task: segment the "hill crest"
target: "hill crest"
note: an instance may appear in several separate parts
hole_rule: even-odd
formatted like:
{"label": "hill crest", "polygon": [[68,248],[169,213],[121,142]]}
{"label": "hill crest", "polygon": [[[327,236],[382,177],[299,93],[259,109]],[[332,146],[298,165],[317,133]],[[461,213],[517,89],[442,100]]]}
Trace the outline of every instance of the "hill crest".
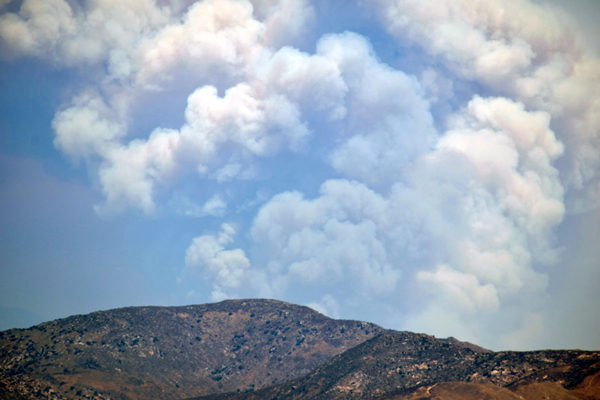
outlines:
{"label": "hill crest", "polygon": [[186,397],[242,389],[257,389],[306,374],[335,355],[385,331],[375,324],[357,321],[333,320],[307,307],[273,300],[252,299],[248,300],[227,300],[219,303],[173,307],[129,307],[78,315],[41,324],[29,329],[14,329],[0,333],[0,389],[26,395],[42,390],[69,398],[86,394],[92,398],[161,398]]}

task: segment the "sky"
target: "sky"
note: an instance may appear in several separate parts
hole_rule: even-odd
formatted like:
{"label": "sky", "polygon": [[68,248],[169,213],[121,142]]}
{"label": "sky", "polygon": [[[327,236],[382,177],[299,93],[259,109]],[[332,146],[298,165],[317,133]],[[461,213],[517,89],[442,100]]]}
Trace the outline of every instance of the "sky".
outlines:
{"label": "sky", "polygon": [[0,0],[0,329],[23,327],[67,316],[126,306],[199,304],[233,298],[272,298],[309,306],[333,318],[368,320],[388,328],[467,340],[492,349],[600,349],[600,41],[600,2],[592,0],[563,1],[493,0],[159,0]]}

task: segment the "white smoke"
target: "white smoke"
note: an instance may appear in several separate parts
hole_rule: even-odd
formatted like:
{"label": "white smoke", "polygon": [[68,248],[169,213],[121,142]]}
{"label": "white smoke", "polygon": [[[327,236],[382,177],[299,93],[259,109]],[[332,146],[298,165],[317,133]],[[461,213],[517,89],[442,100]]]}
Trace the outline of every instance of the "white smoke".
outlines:
{"label": "white smoke", "polygon": [[423,99],[424,93],[417,80],[378,61],[370,45],[364,38],[354,34],[347,33],[342,35],[325,37],[319,42],[317,50],[326,57],[335,61],[348,88],[348,92],[345,99],[347,112],[343,141],[331,153],[331,163],[334,168],[348,176],[374,186],[385,184],[389,185],[400,179],[403,170],[409,167],[418,155],[428,150],[435,139],[433,120],[429,112],[429,103]]}
{"label": "white smoke", "polygon": [[[165,184],[172,180],[179,169],[191,166],[202,176],[217,169],[217,180],[233,179],[238,164],[257,156],[271,155],[285,145],[293,150],[301,146],[309,131],[299,119],[299,110],[283,96],[275,94],[264,97],[248,84],[240,84],[227,90],[224,97],[219,97],[216,88],[208,86],[198,89],[189,96],[186,112],[186,124],[179,130],[156,129],[147,140],[133,140],[128,145],[112,148],[105,156],[105,161],[99,172],[101,184],[106,194],[108,210],[119,210],[131,205],[141,208],[147,213],[152,213],[154,209],[153,195],[155,183]],[[219,152],[226,146],[233,147],[234,151],[224,160]]]}
{"label": "white smoke", "polygon": [[340,308],[338,303],[332,295],[327,294],[318,302],[312,302],[307,304],[308,307],[312,308],[317,311],[332,318],[340,318],[339,310]]}
{"label": "white smoke", "polygon": [[[202,175],[208,175],[222,182],[238,177],[244,179],[252,176],[247,162],[253,156],[269,156],[284,146],[297,150],[302,147],[309,132],[302,122],[297,106],[276,89],[262,86],[291,84],[294,77],[295,58],[300,57],[307,71],[312,59],[304,54],[284,49],[274,55],[264,46],[266,30],[273,29],[289,39],[300,33],[299,27],[290,26],[289,36],[281,23],[282,15],[297,9],[296,21],[300,23],[311,18],[312,8],[303,1],[259,2],[258,9],[265,22],[255,19],[251,2],[226,0],[212,0],[193,3],[181,18],[163,18],[161,23],[149,24],[158,18],[145,18],[146,25],[134,23],[136,40],[120,45],[106,45],[112,52],[95,56],[96,61],[107,60],[108,77],[98,90],[89,89],[74,97],[69,106],[57,114],[53,124],[56,133],[55,146],[75,159],[84,159],[94,165],[100,164],[98,179],[106,198],[106,204],[97,206],[100,213],[118,212],[132,206],[153,214],[156,184],[168,184],[181,169],[194,168]],[[228,89],[222,98],[215,87],[208,85],[199,88],[189,96],[185,114],[186,124],[178,130],[157,129],[145,140],[137,139],[127,142],[131,111],[137,99],[145,96],[148,91],[162,90],[181,74],[201,77],[209,75],[217,69],[234,77],[248,73],[251,82],[239,84]],[[50,53],[37,53],[32,46],[19,45],[20,52],[48,58],[54,57],[67,66],[83,62],[65,55],[59,44],[79,40],[86,35],[81,33],[73,37],[59,32],[53,43],[40,46]],[[38,8],[26,13],[30,3],[25,1],[22,10],[24,25],[38,18],[56,19],[54,8]],[[101,2],[85,16],[98,14],[98,18],[117,12],[107,2]],[[170,15],[176,11],[147,2],[144,6],[148,13]],[[218,152],[231,143],[240,149],[224,160]],[[89,34],[96,40],[110,40],[110,33],[95,31]],[[130,23],[125,20],[103,20],[115,29]],[[77,29],[87,29],[90,23],[86,20],[78,22]],[[11,37],[4,35],[5,42],[18,47]],[[65,2],[63,6],[70,16],[73,12]],[[323,91],[324,102],[328,102],[328,92]],[[111,13],[102,13],[103,8],[109,8]]]}
{"label": "white smoke", "polygon": [[219,301],[233,296],[226,293],[227,290],[239,288],[242,284],[245,272],[250,266],[250,262],[242,249],[225,250],[225,246],[233,243],[236,232],[234,228],[228,224],[223,224],[218,235],[206,235],[195,238],[186,251],[185,262],[188,271],[200,270],[206,276],[214,281],[211,297],[211,301]]}
{"label": "white smoke", "polygon": [[[361,304],[386,304],[377,322],[395,321],[396,327],[457,336],[493,347],[506,345],[523,347],[545,328],[541,311],[549,280],[546,268],[560,260],[554,233],[568,211],[581,211],[600,204],[600,62],[585,55],[567,16],[555,9],[520,0],[374,0],[363,2],[377,11],[385,28],[408,53],[414,46],[433,62],[416,78],[381,61],[367,38],[352,32],[325,35],[318,40],[313,53],[295,48],[318,18],[309,0],[225,0],[181,1],[162,6],[149,0],[131,2],[97,1],[78,8],[62,0],[25,0],[19,12],[0,15],[0,49],[5,57],[34,56],[62,67],[90,68],[97,78],[56,112],[53,124],[56,148],[73,159],[86,162],[105,197],[96,210],[105,215],[133,208],[155,214],[161,193],[175,191],[168,204],[181,216],[226,218],[231,210],[216,189],[236,181],[268,181],[260,170],[293,156],[305,164],[295,175],[312,174],[317,159],[330,169],[314,198],[293,189],[271,197],[256,214],[246,237],[252,243],[245,248],[228,249],[237,233],[231,225],[223,224],[219,233],[196,237],[186,251],[186,274],[196,271],[213,282],[211,300],[241,295],[278,297],[307,304],[331,315],[344,315]],[[159,101],[170,90],[188,98],[182,120],[174,128],[162,125],[141,133],[134,130],[142,103]],[[199,205],[177,189],[178,182],[191,178],[204,184]],[[488,92],[464,100],[452,94],[455,86],[480,85]],[[450,109],[435,122],[430,105],[446,101]],[[416,292],[421,303],[408,308]]]}
{"label": "white smoke", "polygon": [[[503,98],[484,99],[475,97],[465,109],[454,117],[450,129],[438,143],[436,151],[425,156],[423,169],[417,173],[417,187],[427,190],[418,197],[435,197],[437,201],[451,204],[455,215],[445,215],[431,227],[442,241],[436,247],[444,247],[447,254],[433,272],[418,272],[417,279],[435,298],[427,313],[416,316],[412,324],[433,329],[442,314],[457,314],[456,325],[469,324],[472,319],[464,316],[497,309],[502,314],[504,304],[522,303],[524,309],[539,306],[533,299],[542,297],[547,284],[547,276],[538,270],[541,265],[557,262],[557,254],[553,247],[554,229],[562,220],[565,210],[563,203],[563,191],[558,172],[551,163],[562,154],[563,146],[549,129],[549,115],[543,112],[527,112],[522,105]],[[452,190],[444,188],[450,180],[447,175],[451,173],[454,183]],[[462,159],[461,171],[451,167]],[[492,330],[491,325],[478,328],[483,332]],[[445,209],[442,204],[434,204],[435,210]]]}
{"label": "white smoke", "polygon": [[144,0],[129,2],[117,2],[109,0],[96,1],[90,9],[73,8],[71,4],[64,0],[25,0],[22,5],[18,14],[8,13],[0,16],[0,36],[2,52],[5,56],[14,57],[22,55],[30,55],[46,59],[56,64],[70,66],[100,63],[121,51],[127,54],[133,53],[137,47],[155,31],[166,25],[172,19],[171,10],[167,7],[158,7],[154,1]]}
{"label": "white smoke", "polygon": [[384,0],[372,0],[372,4],[377,8],[388,31],[403,43],[416,43],[463,79],[478,81],[499,93],[523,102],[528,107],[549,112],[552,116],[552,124],[560,140],[567,144],[563,163],[567,164],[565,184],[570,191],[567,195],[572,211],[581,211],[598,205],[600,200],[600,137],[600,71],[600,61],[587,55],[578,43],[576,31],[567,16],[559,10],[521,0],[468,1],[464,0],[425,1],[407,0],[394,1]]}
{"label": "white smoke", "polygon": [[350,297],[367,299],[374,295],[392,293],[401,274],[389,259],[385,244],[386,235],[381,229],[381,222],[385,217],[388,205],[379,195],[358,182],[340,181],[326,181],[321,188],[321,196],[314,200],[306,200],[298,193],[284,193],[276,196],[261,209],[254,222],[252,233],[254,240],[267,249],[270,261],[266,266],[269,274],[279,284],[276,290],[282,290],[281,283],[324,287],[344,285]]}
{"label": "white smoke", "polygon": [[[557,261],[552,244],[553,230],[561,221],[564,213],[563,190],[556,170],[551,164],[564,150],[549,128],[549,115],[543,112],[527,112],[522,105],[503,98],[475,98],[453,118],[452,128],[439,140],[435,151],[424,154],[406,183],[395,183],[389,196],[378,194],[361,183],[342,180],[325,182],[321,188],[321,196],[308,201],[298,192],[277,195],[261,209],[254,222],[252,233],[254,240],[269,254],[268,275],[274,282],[323,288],[329,291],[341,284],[351,289],[345,297],[346,302],[398,294],[398,284],[403,270],[407,272],[416,267],[415,282],[431,295],[430,312],[409,318],[408,324],[434,329],[441,313],[457,313],[457,325],[466,324],[486,313],[501,312],[502,304],[520,302],[535,305],[529,300],[542,295],[548,278],[534,266]],[[481,331],[489,332],[494,326],[482,326]]]}

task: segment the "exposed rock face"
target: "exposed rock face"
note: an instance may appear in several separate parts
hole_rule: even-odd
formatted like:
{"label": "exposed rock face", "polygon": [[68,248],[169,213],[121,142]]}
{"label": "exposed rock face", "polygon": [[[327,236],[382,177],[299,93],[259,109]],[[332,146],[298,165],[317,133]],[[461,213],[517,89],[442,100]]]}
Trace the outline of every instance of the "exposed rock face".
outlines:
{"label": "exposed rock face", "polygon": [[[542,383],[554,385],[555,393],[559,393],[557,388],[575,398],[587,398],[582,391],[587,382],[593,386],[595,377],[600,370],[600,352],[569,351],[505,352],[494,353],[478,352],[426,335],[403,332],[381,335],[339,355],[302,378],[255,392],[223,395],[209,397],[214,400],[295,399],[367,399],[490,398],[520,398],[513,393],[521,388],[523,398],[535,399],[541,393],[540,389],[530,386]],[[446,383],[432,391],[440,383]],[[456,382],[452,386],[447,382]],[[542,387],[549,390],[547,385]]]}
{"label": "exposed rock face", "polygon": [[309,308],[272,300],[233,300],[214,304],[179,307],[139,307],[118,309],[71,317],[42,324],[27,330],[15,329],[0,333],[0,398],[169,399],[240,390],[257,389],[301,376],[340,353],[384,332],[381,327],[369,323],[330,319]]}

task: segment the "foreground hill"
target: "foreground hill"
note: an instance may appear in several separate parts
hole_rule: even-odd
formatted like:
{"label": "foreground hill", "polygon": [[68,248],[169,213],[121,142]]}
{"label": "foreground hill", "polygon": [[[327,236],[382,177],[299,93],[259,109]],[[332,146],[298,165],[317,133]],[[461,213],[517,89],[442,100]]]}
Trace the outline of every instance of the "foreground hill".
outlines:
{"label": "foreground hill", "polygon": [[225,394],[203,397],[202,400],[234,400],[351,399],[445,399],[531,399],[600,399],[600,352],[570,351],[502,352],[478,352],[426,335],[407,332],[395,332],[381,335],[342,353],[304,377],[254,392]]}
{"label": "foreground hill", "polygon": [[370,323],[330,319],[309,308],[272,300],[232,300],[219,303],[181,307],[132,307],[75,316],[38,325],[29,329],[14,329],[0,333],[0,399],[38,398],[145,399],[175,399],[229,391],[257,389],[304,375],[338,354],[384,332],[383,328]]}

